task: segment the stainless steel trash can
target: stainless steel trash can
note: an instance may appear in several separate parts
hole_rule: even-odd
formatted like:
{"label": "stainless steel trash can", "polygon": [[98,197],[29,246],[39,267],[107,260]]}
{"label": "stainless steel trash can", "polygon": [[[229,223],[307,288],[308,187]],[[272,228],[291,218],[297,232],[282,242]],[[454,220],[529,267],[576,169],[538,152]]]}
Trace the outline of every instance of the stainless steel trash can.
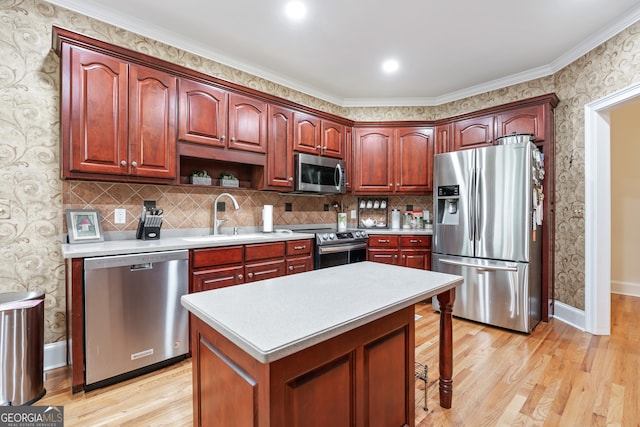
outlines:
{"label": "stainless steel trash can", "polygon": [[30,405],[42,397],[46,392],[43,386],[44,295],[42,292],[0,293],[0,405]]}

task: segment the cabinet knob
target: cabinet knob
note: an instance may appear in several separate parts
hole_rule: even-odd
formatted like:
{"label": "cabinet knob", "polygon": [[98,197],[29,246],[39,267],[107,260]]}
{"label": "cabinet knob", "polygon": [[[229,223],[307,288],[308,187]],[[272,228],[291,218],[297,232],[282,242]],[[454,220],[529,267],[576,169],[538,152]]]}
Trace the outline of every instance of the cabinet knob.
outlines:
{"label": "cabinet knob", "polygon": [[389,183],[389,187],[393,187],[393,184],[391,183]]}
{"label": "cabinet knob", "polygon": [[405,259],[406,259],[406,255],[402,255],[402,258]]}
{"label": "cabinet knob", "polygon": [[136,166],[137,168],[137,163],[138,162],[134,161],[131,163],[131,166],[135,168]]}
{"label": "cabinet knob", "polygon": [[400,183],[398,183],[395,185],[399,187],[400,185]]}
{"label": "cabinet knob", "polygon": [[225,134],[224,136],[223,134],[220,138],[221,141],[224,141],[226,138]]}
{"label": "cabinet knob", "polygon": [[318,145],[314,148],[319,149],[321,149],[321,147],[322,146]]}
{"label": "cabinet knob", "polygon": [[293,177],[289,177],[288,180],[288,181],[292,182],[293,181]]}
{"label": "cabinet knob", "polygon": [[239,274],[238,277],[239,280],[243,280],[243,274]]}
{"label": "cabinet knob", "polygon": [[231,140],[231,142],[236,142],[236,138],[234,137],[232,137]]}
{"label": "cabinet knob", "polygon": [[293,266],[289,266],[289,270],[292,271],[294,270],[294,267]]}
{"label": "cabinet knob", "polygon": [[394,255],[394,259],[397,259],[398,257],[398,255]]}
{"label": "cabinet knob", "polygon": [[253,276],[253,272],[252,274],[251,272],[247,274],[247,275],[250,280]]}
{"label": "cabinet knob", "polygon": [[121,166],[125,166],[127,165],[127,161],[125,160],[123,160],[120,162]]}
{"label": "cabinet knob", "polygon": [[327,150],[327,147],[325,146],[320,149],[323,151]]}

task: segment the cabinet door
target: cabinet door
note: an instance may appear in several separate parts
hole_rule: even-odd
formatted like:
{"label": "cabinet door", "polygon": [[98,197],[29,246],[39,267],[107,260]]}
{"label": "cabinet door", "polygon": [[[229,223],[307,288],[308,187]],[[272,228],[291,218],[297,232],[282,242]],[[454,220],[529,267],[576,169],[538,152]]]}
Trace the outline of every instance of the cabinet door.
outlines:
{"label": "cabinet door", "polygon": [[[66,88],[63,80],[63,118],[63,172],[93,172],[103,174],[126,174],[128,161],[127,95],[128,85],[128,65],[111,57],[79,48],[65,46],[69,51],[68,62],[63,63],[63,73],[67,70],[70,75],[70,85]],[[65,100],[69,105],[65,109]]]}
{"label": "cabinet door", "polygon": [[321,154],[324,156],[333,157],[343,159],[344,155],[344,150],[345,128],[344,126],[330,121],[322,120],[321,125],[322,136],[321,137]]}
{"label": "cabinet door", "polygon": [[402,266],[419,269],[430,270],[430,263],[431,251],[423,249],[400,249],[400,262]]}
{"label": "cabinet door", "polygon": [[269,116],[269,130],[267,143],[268,147],[267,153],[266,186],[278,189],[293,189],[294,158],[293,153],[293,111],[274,105],[268,106]]}
{"label": "cabinet door", "polygon": [[397,265],[399,261],[398,256],[398,249],[367,249],[367,261],[389,264],[393,265]]}
{"label": "cabinet door", "polygon": [[513,133],[523,134],[531,134],[535,135],[536,142],[544,140],[544,131],[545,127],[544,118],[544,108],[541,104],[537,106],[523,107],[499,114],[497,117],[497,137],[509,135]]}
{"label": "cabinet door", "polygon": [[406,193],[423,193],[432,190],[433,172],[433,130],[426,128],[400,128],[395,130],[395,191]]}
{"label": "cabinet door", "polygon": [[344,158],[346,167],[345,177],[346,181],[346,190],[348,194],[352,191],[353,169],[354,169],[353,162],[353,128],[349,127],[345,127],[345,154]]}
{"label": "cabinet door", "polygon": [[248,263],[245,264],[245,273],[246,275],[245,282],[248,283],[260,280],[279,277],[286,274],[285,266],[285,262],[282,258],[280,259],[260,262]]}
{"label": "cabinet door", "polygon": [[296,151],[314,154],[320,154],[321,144],[321,120],[318,118],[309,114],[296,112],[294,115],[294,150]]}
{"label": "cabinet door", "polygon": [[435,131],[434,140],[435,138],[434,150],[435,154],[437,154],[449,152],[453,149],[451,141],[452,137],[452,130],[451,132],[452,125],[450,123],[443,125],[439,125],[435,127]]}
{"label": "cabinet door", "polygon": [[180,79],[179,84],[178,140],[218,147],[225,147],[226,141],[227,92],[206,84],[185,79]]}
{"label": "cabinet door", "polygon": [[354,170],[354,191],[367,194],[384,193],[389,193],[393,191],[394,170],[393,159],[393,129],[387,128],[377,128],[375,129],[356,129],[355,133]]}
{"label": "cabinet door", "polygon": [[244,269],[242,265],[232,265],[221,267],[194,271],[192,274],[193,291],[196,292],[210,290],[244,283]]}
{"label": "cabinet door", "polygon": [[462,120],[454,123],[454,138],[453,142],[455,151],[466,149],[476,148],[493,145],[495,120],[494,116],[487,116]]}
{"label": "cabinet door", "polygon": [[175,178],[177,169],[175,119],[176,97],[176,78],[166,73],[141,66],[131,65],[129,80],[129,172],[133,175],[164,178]]}
{"label": "cabinet door", "polygon": [[228,112],[229,116],[228,147],[234,149],[253,152],[266,153],[267,137],[267,104],[252,98],[232,93],[229,96],[229,101]]}

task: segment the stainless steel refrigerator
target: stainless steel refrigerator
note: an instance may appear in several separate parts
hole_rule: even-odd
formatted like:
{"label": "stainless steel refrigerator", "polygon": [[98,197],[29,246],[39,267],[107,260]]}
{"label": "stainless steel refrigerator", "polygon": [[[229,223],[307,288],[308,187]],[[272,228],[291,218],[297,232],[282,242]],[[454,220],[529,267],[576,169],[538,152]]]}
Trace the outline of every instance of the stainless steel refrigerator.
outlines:
{"label": "stainless steel refrigerator", "polygon": [[[464,276],[464,284],[457,288],[453,312],[455,316],[522,332],[531,332],[541,318],[541,284],[542,280],[541,249],[543,157],[533,143],[527,142],[440,154],[434,157],[434,187],[436,191],[434,199],[434,250],[432,258],[432,270]],[[439,310],[438,301],[434,298],[434,307]]]}

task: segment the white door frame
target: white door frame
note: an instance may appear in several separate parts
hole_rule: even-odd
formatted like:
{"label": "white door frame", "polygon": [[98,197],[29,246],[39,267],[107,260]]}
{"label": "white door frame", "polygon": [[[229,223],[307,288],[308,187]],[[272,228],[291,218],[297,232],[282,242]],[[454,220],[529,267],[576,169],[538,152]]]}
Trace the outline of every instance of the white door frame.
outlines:
{"label": "white door frame", "polygon": [[610,335],[611,325],[611,212],[610,111],[614,108],[640,96],[640,82],[591,103],[585,105],[585,331],[598,335]]}

